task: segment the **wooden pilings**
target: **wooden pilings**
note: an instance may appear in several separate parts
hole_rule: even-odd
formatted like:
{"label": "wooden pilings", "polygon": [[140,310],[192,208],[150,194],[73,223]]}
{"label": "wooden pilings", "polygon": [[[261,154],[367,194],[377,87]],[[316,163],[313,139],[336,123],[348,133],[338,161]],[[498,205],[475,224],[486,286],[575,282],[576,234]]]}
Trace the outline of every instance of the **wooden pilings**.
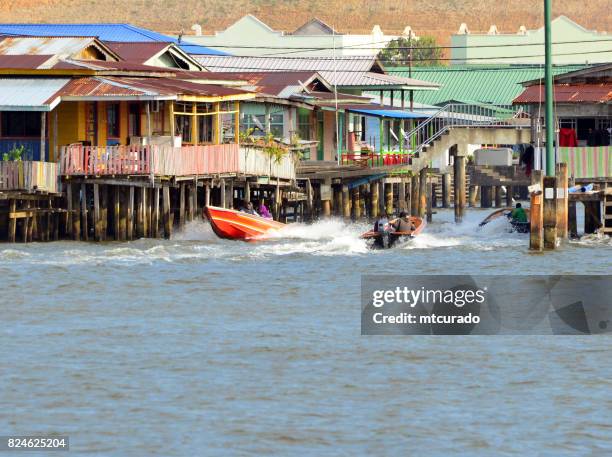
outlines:
{"label": "wooden pilings", "polygon": [[410,211],[411,215],[417,216],[419,212],[419,204],[420,200],[419,193],[419,175],[415,175],[411,177],[411,202]]}
{"label": "wooden pilings", "polygon": [[492,207],[493,195],[493,190],[492,186],[481,186],[480,190],[481,194],[481,208],[490,208]]}
{"label": "wooden pilings", "polygon": [[376,181],[371,183],[371,190],[370,213],[373,220],[379,217],[380,197],[380,192],[379,194],[380,186],[380,181]]}
{"label": "wooden pilings", "polygon": [[442,175],[442,208],[450,208],[451,204],[451,173],[446,173]]}
{"label": "wooden pilings", "polygon": [[495,207],[497,208],[501,208],[502,206],[502,186],[495,186],[494,189],[495,203]]}
{"label": "wooden pilings", "polygon": [[393,184],[388,182],[384,184],[385,192],[385,210],[387,214],[391,215],[394,213],[393,209]]}
{"label": "wooden pilings", "polygon": [[465,187],[466,181],[466,157],[457,155],[454,159],[454,203],[455,222],[462,222],[464,214],[465,208],[466,191]]}
{"label": "wooden pilings", "polygon": [[542,172],[539,170],[532,170],[532,186],[534,186],[535,190],[531,192],[530,217],[530,250],[537,251],[542,251],[543,247],[543,191]]}
{"label": "wooden pilings", "polygon": [[342,186],[342,204],[343,218],[348,221],[351,217],[351,206],[350,195],[348,185],[344,184]]}
{"label": "wooden pilings", "polygon": [[543,179],[543,189],[544,193],[543,208],[543,225],[544,249],[555,249],[557,240],[557,197],[556,193],[557,187],[557,182],[556,177],[546,176]]}
{"label": "wooden pilings", "polygon": [[556,192],[557,202],[557,218],[556,222],[557,226],[557,235],[564,240],[568,238],[568,208],[569,204],[568,187],[568,169],[566,163],[560,163],[556,165],[557,194]]}
{"label": "wooden pilings", "polygon": [[428,174],[427,168],[420,169],[419,178],[419,199],[418,216],[423,219],[426,216],[428,195],[427,188],[427,172]]}
{"label": "wooden pilings", "polygon": [[468,203],[469,207],[476,207],[477,203],[478,186],[472,185],[470,185],[468,189]]}

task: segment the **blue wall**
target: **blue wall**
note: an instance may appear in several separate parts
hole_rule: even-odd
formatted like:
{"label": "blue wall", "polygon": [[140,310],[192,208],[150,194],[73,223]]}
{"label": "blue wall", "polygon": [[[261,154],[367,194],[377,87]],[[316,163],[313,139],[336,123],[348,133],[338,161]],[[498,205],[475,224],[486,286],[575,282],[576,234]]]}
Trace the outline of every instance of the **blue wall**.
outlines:
{"label": "blue wall", "polygon": [[16,146],[24,145],[26,149],[25,155],[22,158],[22,160],[47,160],[49,156],[49,147],[48,140],[45,144],[45,152],[44,157],[41,157],[40,150],[40,139],[4,139],[0,138],[0,161],[3,154],[8,152]]}

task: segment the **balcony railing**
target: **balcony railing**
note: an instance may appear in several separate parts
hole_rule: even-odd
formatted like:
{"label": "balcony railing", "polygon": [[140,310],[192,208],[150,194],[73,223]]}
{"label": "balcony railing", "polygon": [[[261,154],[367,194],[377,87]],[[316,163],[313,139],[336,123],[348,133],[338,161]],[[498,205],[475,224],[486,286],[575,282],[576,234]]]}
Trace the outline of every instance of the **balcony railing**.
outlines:
{"label": "balcony railing", "polygon": [[407,165],[411,164],[411,160],[413,153],[405,151],[404,152],[392,151],[379,153],[375,152],[364,153],[366,152],[346,152],[341,154],[341,163],[344,165],[358,165],[367,168],[402,165]]}
{"label": "balcony railing", "polygon": [[61,174],[65,176],[133,176],[144,175],[165,176],[179,176],[233,174],[244,174],[258,176],[268,176],[289,179],[295,179],[295,165],[291,155],[287,155],[277,162],[258,149],[241,147],[237,144],[223,144],[221,145],[210,145],[175,147],[154,145],[148,146],[114,146],[104,147],[73,145],[62,147],[60,155]]}
{"label": "balcony railing", "polygon": [[58,192],[58,165],[55,163],[35,161],[0,161],[0,191],[10,191],[43,192],[54,193]]}

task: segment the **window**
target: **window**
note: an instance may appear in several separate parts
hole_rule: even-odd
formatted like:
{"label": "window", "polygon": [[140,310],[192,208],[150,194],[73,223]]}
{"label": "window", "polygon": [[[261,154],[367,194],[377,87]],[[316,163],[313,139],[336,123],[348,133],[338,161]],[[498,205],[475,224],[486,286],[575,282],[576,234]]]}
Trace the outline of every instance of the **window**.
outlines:
{"label": "window", "polygon": [[133,137],[140,136],[140,108],[138,104],[129,104],[128,127],[128,136]]}
{"label": "window", "polygon": [[2,112],[0,115],[1,120],[0,131],[0,135],[3,137],[35,137],[39,138],[41,134],[41,112]]}
{"label": "window", "polygon": [[214,128],[214,116],[211,115],[207,116],[198,116],[198,143],[212,143],[214,135],[213,136]]}
{"label": "window", "polygon": [[221,143],[233,143],[235,135],[234,136],[235,120],[236,113],[226,113],[221,115],[221,122],[222,138]]}
{"label": "window", "polygon": [[298,114],[298,125],[297,125],[299,137],[304,140],[311,140],[311,111],[304,109],[299,109]]}
{"label": "window", "polygon": [[191,127],[192,117],[183,115],[177,115],[175,119],[176,121],[176,127],[177,131],[182,137],[182,143],[192,143]]}
{"label": "window", "polygon": [[280,113],[270,115],[270,128],[272,133],[274,137],[283,137],[283,126],[284,124],[283,119],[283,115],[284,114]]}
{"label": "window", "polygon": [[117,103],[107,104],[107,137],[112,138],[119,138],[120,134],[119,111],[119,104]]}

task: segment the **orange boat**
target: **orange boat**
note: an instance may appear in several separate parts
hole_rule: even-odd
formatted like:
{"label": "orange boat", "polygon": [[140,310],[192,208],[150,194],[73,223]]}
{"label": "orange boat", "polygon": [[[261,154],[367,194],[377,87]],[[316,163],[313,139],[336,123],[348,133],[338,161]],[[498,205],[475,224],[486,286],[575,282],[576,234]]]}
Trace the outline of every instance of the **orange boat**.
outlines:
{"label": "orange boat", "polygon": [[[412,238],[419,234],[425,227],[426,223],[422,218],[411,216],[408,219],[414,224],[415,228],[414,230],[406,232],[393,231],[387,227],[382,231],[369,231],[362,234],[360,238],[365,239],[374,240],[374,246],[381,248],[390,248],[400,239],[407,239]],[[388,225],[393,223],[397,220],[391,220]]]}
{"label": "orange boat", "polygon": [[270,219],[267,219],[260,216],[234,210],[211,206],[207,206],[205,210],[207,217],[210,222],[214,232],[221,238],[236,240],[251,241],[264,238],[267,233],[280,229],[287,225]]}

